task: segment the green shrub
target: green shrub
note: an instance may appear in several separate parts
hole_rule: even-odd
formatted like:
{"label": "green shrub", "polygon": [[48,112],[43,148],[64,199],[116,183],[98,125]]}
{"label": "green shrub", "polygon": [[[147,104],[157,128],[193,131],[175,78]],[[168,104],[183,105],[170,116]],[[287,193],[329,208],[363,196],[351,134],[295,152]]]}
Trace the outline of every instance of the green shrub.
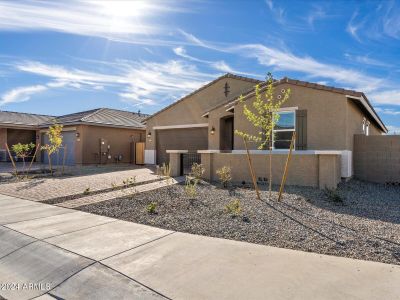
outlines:
{"label": "green shrub", "polygon": [[153,202],[152,202],[146,206],[146,209],[149,214],[154,214],[156,213],[157,203]]}
{"label": "green shrub", "polygon": [[194,163],[193,164],[191,168],[191,176],[193,176],[196,180],[200,180],[202,177],[205,171],[205,169],[203,165],[202,164]]}
{"label": "green shrub", "polygon": [[184,189],[187,196],[191,199],[195,198],[197,195],[197,186],[198,180],[196,179],[192,179],[188,176],[186,176],[185,187]]}
{"label": "green shrub", "polygon": [[343,198],[339,195],[337,191],[332,189],[326,188],[325,188],[324,192],[326,197],[331,201],[335,203],[344,203],[344,202]]}
{"label": "green shrub", "polygon": [[114,182],[112,182],[111,185],[112,190],[118,189],[116,188],[118,187],[117,184]]}
{"label": "green shrub", "polygon": [[221,183],[224,188],[227,188],[232,179],[231,172],[231,168],[228,166],[224,166],[221,168],[216,170],[216,174],[217,174]]}
{"label": "green shrub", "polygon": [[228,203],[225,207],[225,212],[226,212],[234,216],[236,216],[240,215],[242,208],[241,210],[241,205],[240,200],[236,199]]}
{"label": "green shrub", "polygon": [[83,194],[85,195],[89,195],[90,193],[90,187],[88,187],[84,190]]}
{"label": "green shrub", "polygon": [[36,145],[32,143],[26,144],[17,143],[17,144],[12,145],[12,150],[19,159],[20,157],[23,161],[23,173],[25,170],[25,159],[30,155],[31,155],[36,146]]}

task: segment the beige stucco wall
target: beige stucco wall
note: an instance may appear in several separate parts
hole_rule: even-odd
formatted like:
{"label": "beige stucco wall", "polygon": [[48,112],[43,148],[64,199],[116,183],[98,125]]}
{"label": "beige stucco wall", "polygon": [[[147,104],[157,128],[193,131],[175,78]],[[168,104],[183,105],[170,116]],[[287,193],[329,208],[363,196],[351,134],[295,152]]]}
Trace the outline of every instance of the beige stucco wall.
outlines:
{"label": "beige stucco wall", "polygon": [[[214,107],[219,104],[224,102],[231,98],[239,95],[250,88],[256,83],[232,78],[223,78],[206,88],[163,111],[148,120],[146,125],[147,131],[146,135],[150,131],[152,136],[151,139],[147,138],[146,141],[146,149],[155,149],[155,134],[152,126],[164,126],[190,124],[195,124],[208,123],[207,119],[200,116],[207,110]],[[224,91],[224,86],[227,82],[231,88],[228,97],[225,96]]]}
{"label": "beige stucco wall", "polygon": [[390,135],[383,136],[381,135],[370,136],[360,135],[356,135],[354,138],[354,177],[364,180],[381,183],[400,183],[400,136]]}
{"label": "beige stucco wall", "polygon": [[[307,110],[307,148],[314,150],[343,150],[347,149],[346,132],[346,124],[347,114],[346,112],[347,100],[345,96],[341,94],[293,85],[285,83],[277,86],[276,91],[278,92],[282,89],[291,88],[291,94],[289,100],[282,105],[282,108],[287,107],[298,107],[299,110]],[[243,104],[238,104],[235,108],[235,129],[255,134],[259,130],[256,130],[243,114]],[[235,149],[244,149],[243,141],[239,136],[235,136]],[[254,96],[248,98],[246,101],[247,106],[251,108],[251,104],[254,100]],[[258,145],[252,144],[250,149],[256,149]]]}
{"label": "beige stucco wall", "polygon": [[[77,130],[80,134],[80,142],[76,141],[76,164],[94,164],[98,163],[98,155],[96,160],[96,157],[94,153],[99,153],[100,138],[106,139],[108,143],[111,147],[110,152],[112,159],[107,161],[109,163],[114,163],[114,156],[121,154],[123,155],[122,163],[129,163],[131,158],[130,156],[131,142],[133,141],[137,142],[144,141],[145,130],[130,129],[122,128],[116,128],[101,126],[95,126],[83,125],[77,126]],[[105,161],[104,157],[102,161]]]}
{"label": "beige stucco wall", "polygon": [[347,117],[346,124],[347,122],[346,133],[346,144],[348,150],[352,150],[354,141],[354,135],[359,134],[363,134],[362,129],[362,124],[364,117],[370,122],[369,133],[371,135],[381,135],[382,133],[371,119],[369,119],[350,99],[347,103]]}
{"label": "beige stucco wall", "polygon": [[[276,92],[280,93],[281,89],[291,89],[291,97],[282,105],[282,109],[293,107],[307,111],[307,148],[311,150],[353,150],[353,135],[362,133],[362,121],[364,117],[368,118],[352,101],[348,100],[346,96],[342,94],[299,86],[284,83],[276,87]],[[224,106],[210,112],[209,121],[209,129],[213,127],[217,129],[215,134],[210,137],[209,149],[219,149],[219,119],[227,115],[226,107]],[[257,134],[258,130],[247,120],[243,113],[243,104],[239,103],[235,107],[234,129],[252,134]],[[244,147],[242,137],[235,135],[234,142],[234,149],[243,151]],[[370,135],[383,134],[370,119]],[[251,110],[251,103],[255,100],[255,95],[247,99],[245,103]],[[249,149],[256,149],[258,145],[255,143],[249,142]]]}

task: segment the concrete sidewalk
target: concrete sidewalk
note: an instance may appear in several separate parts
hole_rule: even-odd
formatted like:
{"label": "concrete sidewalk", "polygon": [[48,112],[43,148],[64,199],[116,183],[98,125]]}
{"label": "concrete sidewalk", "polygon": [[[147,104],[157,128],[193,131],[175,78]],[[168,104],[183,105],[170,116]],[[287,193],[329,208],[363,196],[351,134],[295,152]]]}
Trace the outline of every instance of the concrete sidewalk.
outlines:
{"label": "concrete sidewalk", "polygon": [[58,207],[0,195],[0,275],[0,284],[11,283],[0,288],[0,295],[8,299],[53,299],[58,298],[69,299],[256,299],[400,299],[400,266],[342,258],[206,237],[170,231]]}

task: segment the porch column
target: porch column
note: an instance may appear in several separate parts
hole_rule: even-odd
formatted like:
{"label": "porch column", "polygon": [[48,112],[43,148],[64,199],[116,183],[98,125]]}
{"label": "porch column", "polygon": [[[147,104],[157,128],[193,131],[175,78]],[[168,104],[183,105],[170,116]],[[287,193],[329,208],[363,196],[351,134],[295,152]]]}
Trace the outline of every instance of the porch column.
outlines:
{"label": "porch column", "polygon": [[189,151],[187,150],[166,150],[166,151],[169,155],[169,165],[172,177],[176,177],[181,175],[181,155],[182,153],[186,153]]}
{"label": "porch column", "polygon": [[[35,136],[35,140],[36,148],[41,142],[41,135],[40,130],[36,130]],[[36,158],[36,162],[41,162],[41,151],[42,150],[38,149]]]}

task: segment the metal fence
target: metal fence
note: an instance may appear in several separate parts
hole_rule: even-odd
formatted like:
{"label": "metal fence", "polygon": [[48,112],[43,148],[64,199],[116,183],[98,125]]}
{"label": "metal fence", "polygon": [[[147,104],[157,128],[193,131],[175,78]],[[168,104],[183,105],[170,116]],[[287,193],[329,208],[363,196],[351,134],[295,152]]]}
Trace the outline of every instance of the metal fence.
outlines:
{"label": "metal fence", "polygon": [[189,153],[185,153],[181,154],[181,172],[180,170],[181,175],[186,175],[190,174],[191,170],[193,164],[196,163],[200,164],[201,162],[201,156],[199,153],[191,152]]}

